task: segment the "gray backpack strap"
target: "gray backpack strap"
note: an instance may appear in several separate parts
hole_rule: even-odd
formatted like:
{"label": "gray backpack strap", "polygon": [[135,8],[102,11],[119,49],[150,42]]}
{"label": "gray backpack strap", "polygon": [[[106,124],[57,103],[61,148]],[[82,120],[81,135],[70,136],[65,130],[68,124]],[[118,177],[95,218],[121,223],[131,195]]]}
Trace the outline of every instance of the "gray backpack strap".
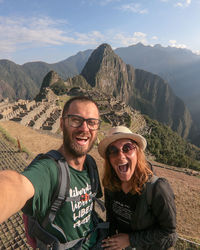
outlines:
{"label": "gray backpack strap", "polygon": [[154,175],[153,175],[150,180],[146,183],[146,197],[148,206],[151,206],[152,200],[152,194],[154,185],[159,178],[158,176]]}
{"label": "gray backpack strap", "polygon": [[67,162],[59,159],[58,164],[60,167],[61,174],[60,187],[59,192],[57,197],[53,202],[50,209],[49,218],[50,221],[53,222],[55,218],[56,214],[56,213],[63,203],[68,195],[69,195],[70,182],[70,178],[69,169]]}
{"label": "gray backpack strap", "polygon": [[59,176],[57,177],[59,178],[57,190],[52,200],[52,203],[49,210],[42,223],[42,226],[45,228],[48,223],[49,222],[52,224],[56,216],[56,214],[57,212],[65,201],[66,198],[69,194],[70,182],[70,178],[69,167],[67,163],[63,156],[63,158],[57,161],[58,173]]}

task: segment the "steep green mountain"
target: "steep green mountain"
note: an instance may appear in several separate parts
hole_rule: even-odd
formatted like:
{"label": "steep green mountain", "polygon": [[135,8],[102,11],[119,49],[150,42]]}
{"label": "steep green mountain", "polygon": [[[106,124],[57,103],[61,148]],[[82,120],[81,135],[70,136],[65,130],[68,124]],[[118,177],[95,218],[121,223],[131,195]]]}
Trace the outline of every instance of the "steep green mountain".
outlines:
{"label": "steep green mountain", "polygon": [[99,89],[122,100],[127,104],[147,115],[171,127],[173,130],[178,132],[182,137],[187,138],[189,134],[192,124],[192,120],[189,111],[181,100],[177,97],[174,94],[168,83],[158,76],[142,70],[136,69],[129,65],[126,65],[119,56],[115,54],[110,46],[106,44],[103,44],[93,51],[81,73],[81,74],[92,87]]}
{"label": "steep green mountain", "polygon": [[[26,99],[30,99],[34,97],[38,91],[38,89],[33,81],[23,70],[21,66],[14,63],[8,60],[0,60],[0,74],[1,86],[3,82],[5,82],[7,86],[7,90],[0,93],[3,97],[8,97],[11,99],[21,98]],[[1,90],[2,91],[2,87]]]}
{"label": "steep green mountain", "polygon": [[172,131],[169,127],[162,124],[155,120],[150,119],[148,116],[144,116],[146,121],[147,125],[149,131],[146,133],[145,137],[147,140],[147,148],[152,155],[154,155],[155,159],[159,162],[183,168],[189,168],[200,171],[200,148],[197,147],[189,143],[179,136],[176,132]]}

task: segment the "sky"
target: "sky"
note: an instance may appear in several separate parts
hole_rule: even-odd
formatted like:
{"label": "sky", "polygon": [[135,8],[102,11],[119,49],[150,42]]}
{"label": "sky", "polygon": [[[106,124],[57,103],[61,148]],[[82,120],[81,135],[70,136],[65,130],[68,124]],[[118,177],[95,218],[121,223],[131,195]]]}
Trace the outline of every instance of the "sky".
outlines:
{"label": "sky", "polygon": [[159,44],[164,47],[171,46],[188,49],[200,55],[200,0],[0,0],[0,59],[7,59],[21,65],[27,62],[40,61],[51,63],[56,63],[87,49],[94,49],[104,42],[110,44],[113,49],[117,48],[130,46],[140,42],[146,45],[152,45]]}

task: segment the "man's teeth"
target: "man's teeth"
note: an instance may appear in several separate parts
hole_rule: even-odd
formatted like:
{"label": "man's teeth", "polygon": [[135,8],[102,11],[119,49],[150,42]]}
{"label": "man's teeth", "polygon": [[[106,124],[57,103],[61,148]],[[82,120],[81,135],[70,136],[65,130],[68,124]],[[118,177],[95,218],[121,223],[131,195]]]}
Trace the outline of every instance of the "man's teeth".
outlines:
{"label": "man's teeth", "polygon": [[77,137],[77,140],[88,140],[88,137]]}
{"label": "man's teeth", "polygon": [[127,172],[128,168],[128,163],[124,164],[119,165],[119,171],[122,172]]}

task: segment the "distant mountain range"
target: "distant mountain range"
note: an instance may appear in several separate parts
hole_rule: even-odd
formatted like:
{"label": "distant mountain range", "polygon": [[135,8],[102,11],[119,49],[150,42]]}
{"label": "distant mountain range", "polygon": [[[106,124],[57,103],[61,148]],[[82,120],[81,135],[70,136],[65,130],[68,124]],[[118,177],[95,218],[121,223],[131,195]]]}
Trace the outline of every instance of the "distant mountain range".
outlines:
{"label": "distant mountain range", "polygon": [[[175,96],[174,93],[183,99],[190,109],[195,121],[200,123],[200,119],[197,115],[200,111],[200,103],[198,97],[200,93],[199,75],[200,57],[187,50],[168,47],[164,48],[159,45],[152,47],[139,44],[124,48],[118,48],[113,52],[110,46],[104,44],[94,51],[88,50],[77,54],[63,61],[53,64],[48,64],[44,62],[35,62],[19,65],[7,60],[0,60],[0,96],[4,97],[28,99],[34,98],[39,91],[43,80],[47,73],[52,70],[58,73],[59,77],[65,80],[79,74],[93,87],[97,88],[123,100],[128,104],[153,118],[166,124],[185,138],[191,138],[196,137],[196,129],[191,117],[190,113],[181,99]],[[193,99],[193,103],[189,101]],[[117,53],[121,58],[116,55]]]}
{"label": "distant mountain range", "polygon": [[[168,82],[175,94],[183,100],[191,112],[193,119],[200,124],[200,57],[189,50],[169,47],[163,47],[159,45],[151,46],[145,46],[140,43],[132,46],[116,49],[115,53],[120,56],[125,63],[131,65],[136,68],[151,72],[160,76],[166,81]],[[23,65],[19,65],[7,60],[0,60],[0,79],[14,88],[14,92],[4,87],[2,92],[2,86],[3,84],[0,80],[0,94],[4,97],[8,96],[14,98],[33,98],[39,89],[46,74],[51,70],[56,71],[62,79],[66,79],[80,73],[92,52],[92,50],[86,50],[57,63],[51,64],[43,62],[30,62]]]}
{"label": "distant mountain range", "polygon": [[131,65],[137,68],[145,70],[156,74],[162,77],[166,81],[167,81],[172,88],[175,94],[183,100],[188,107],[192,114],[193,119],[197,121],[200,126],[200,56],[193,53],[189,50],[185,49],[180,49],[172,47],[163,47],[159,45],[155,45],[154,47],[149,46],[145,46],[140,43],[139,44],[124,48],[119,48],[115,50],[115,53],[119,55],[126,63]]}

